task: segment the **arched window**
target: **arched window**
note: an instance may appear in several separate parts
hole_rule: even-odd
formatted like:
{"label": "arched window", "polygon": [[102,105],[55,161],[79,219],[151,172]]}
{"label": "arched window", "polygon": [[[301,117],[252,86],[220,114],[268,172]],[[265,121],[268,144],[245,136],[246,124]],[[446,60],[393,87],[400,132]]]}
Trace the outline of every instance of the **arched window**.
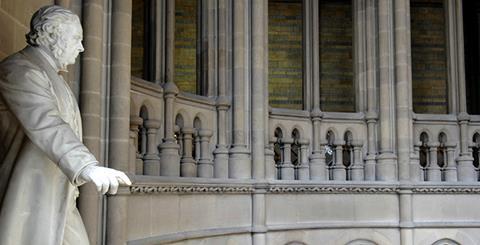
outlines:
{"label": "arched window", "polygon": [[420,141],[421,143],[419,155],[420,165],[423,171],[423,180],[427,180],[427,169],[429,161],[429,153],[428,140],[429,142],[428,134],[424,132],[420,134]]}
{"label": "arched window", "polygon": [[414,112],[419,113],[444,114],[448,113],[448,88],[447,65],[446,15],[444,4],[444,0],[411,0],[411,15],[411,44],[412,66],[412,84],[413,106]]}
{"label": "arched window", "polygon": [[300,138],[300,134],[298,130],[296,129],[294,129],[291,136],[293,140],[293,142],[291,146],[291,161],[295,169],[294,173],[294,177],[297,181],[299,179],[298,168],[300,165],[300,150],[301,146],[299,143]]}
{"label": "arched window", "polygon": [[344,140],[345,144],[344,144],[342,152],[343,154],[343,164],[346,168],[346,180],[351,180],[351,171],[350,167],[352,166],[353,160],[353,148],[352,143],[353,137],[351,132],[347,131],[344,135]]}
{"label": "arched window", "polygon": [[283,161],[283,149],[282,144],[283,133],[281,129],[280,128],[276,128],[274,134],[274,136],[276,140],[274,144],[274,159],[277,171],[277,179],[281,179],[281,165]]}
{"label": "arched window", "polygon": [[439,144],[438,148],[437,149],[437,163],[438,165],[441,169],[442,176],[441,177],[442,181],[445,181],[445,169],[447,166],[447,150],[446,148],[447,138],[446,134],[442,132],[443,133],[440,133],[438,138]]}
{"label": "arched window", "polygon": [[325,157],[326,165],[328,169],[328,178],[329,180],[333,180],[333,169],[335,165],[336,154],[335,137],[334,133],[332,131],[328,131],[326,135],[326,137],[327,145],[325,146],[326,150],[325,153]]}

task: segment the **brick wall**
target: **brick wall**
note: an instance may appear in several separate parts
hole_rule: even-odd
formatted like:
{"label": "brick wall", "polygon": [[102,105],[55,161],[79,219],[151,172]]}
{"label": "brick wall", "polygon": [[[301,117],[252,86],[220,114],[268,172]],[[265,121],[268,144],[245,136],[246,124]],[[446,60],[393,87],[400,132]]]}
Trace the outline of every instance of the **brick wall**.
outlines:
{"label": "brick wall", "polygon": [[197,0],[175,0],[175,66],[175,83],[181,91],[196,93],[197,73],[197,57],[196,53],[197,43]]}
{"label": "brick wall", "polygon": [[25,35],[29,30],[29,26],[30,18],[37,9],[44,5],[53,4],[54,1],[42,0],[24,0],[20,1],[16,0],[0,0],[0,24],[1,28],[0,35],[0,60],[26,46]]}
{"label": "brick wall", "polygon": [[445,12],[443,4],[443,0],[411,0],[411,26],[412,60],[412,66],[413,108],[416,113],[428,113],[443,114],[448,113],[447,76],[446,51],[446,39]]}
{"label": "brick wall", "polygon": [[278,0],[270,0],[268,8],[269,14],[269,26],[268,30],[269,46],[269,100],[271,106],[280,108],[299,109],[303,109],[303,22],[302,18],[303,8],[301,0],[294,1]]}
{"label": "brick wall", "polygon": [[351,112],[355,112],[355,90],[353,72],[353,19],[352,4],[351,0],[324,0],[320,2],[319,18],[320,48],[320,102],[322,111]]}

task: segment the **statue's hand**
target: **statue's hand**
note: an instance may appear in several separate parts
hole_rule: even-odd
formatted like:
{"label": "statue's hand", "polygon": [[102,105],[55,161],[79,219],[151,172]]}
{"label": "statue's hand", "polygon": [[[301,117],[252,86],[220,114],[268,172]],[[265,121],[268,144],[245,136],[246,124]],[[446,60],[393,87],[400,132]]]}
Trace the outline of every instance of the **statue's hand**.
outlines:
{"label": "statue's hand", "polygon": [[93,165],[87,167],[81,172],[79,177],[88,182],[92,182],[97,186],[97,191],[103,194],[107,193],[112,194],[116,194],[119,185],[132,185],[130,180],[125,173],[114,169],[104,167],[94,166]]}

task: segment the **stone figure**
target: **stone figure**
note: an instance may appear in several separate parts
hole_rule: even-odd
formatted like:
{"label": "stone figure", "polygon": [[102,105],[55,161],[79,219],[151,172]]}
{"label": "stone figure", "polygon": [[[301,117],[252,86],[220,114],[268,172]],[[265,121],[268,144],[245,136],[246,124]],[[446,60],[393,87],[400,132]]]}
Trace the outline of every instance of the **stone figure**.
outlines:
{"label": "stone figure", "polygon": [[81,120],[78,106],[70,89],[58,72],[66,69],[67,64],[73,64],[79,53],[83,51],[82,40],[82,28],[78,17],[71,12],[58,6],[47,6],[38,10],[31,19],[30,32],[26,35],[28,46],[0,62],[0,224],[0,245],[39,244],[51,245],[58,244],[89,244],[83,223],[75,204],[75,200],[78,195],[78,186],[91,181],[96,185],[99,192],[115,194],[119,184],[131,185],[129,178],[122,172],[112,169],[96,166],[98,162],[81,141],[82,131]]}

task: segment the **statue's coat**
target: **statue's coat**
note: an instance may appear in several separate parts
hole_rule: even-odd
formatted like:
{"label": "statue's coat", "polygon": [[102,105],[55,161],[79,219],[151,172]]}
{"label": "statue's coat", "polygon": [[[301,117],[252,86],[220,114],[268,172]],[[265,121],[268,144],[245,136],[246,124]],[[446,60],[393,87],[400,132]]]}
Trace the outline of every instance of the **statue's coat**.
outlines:
{"label": "statue's coat", "polygon": [[75,199],[78,194],[79,174],[86,166],[97,163],[94,157],[81,142],[81,120],[78,106],[70,89],[63,79],[39,51],[39,48],[29,46],[21,51],[9,57],[0,63],[0,203],[0,244],[5,245],[34,244],[56,245],[65,244],[88,244],[84,227],[75,204]]}

